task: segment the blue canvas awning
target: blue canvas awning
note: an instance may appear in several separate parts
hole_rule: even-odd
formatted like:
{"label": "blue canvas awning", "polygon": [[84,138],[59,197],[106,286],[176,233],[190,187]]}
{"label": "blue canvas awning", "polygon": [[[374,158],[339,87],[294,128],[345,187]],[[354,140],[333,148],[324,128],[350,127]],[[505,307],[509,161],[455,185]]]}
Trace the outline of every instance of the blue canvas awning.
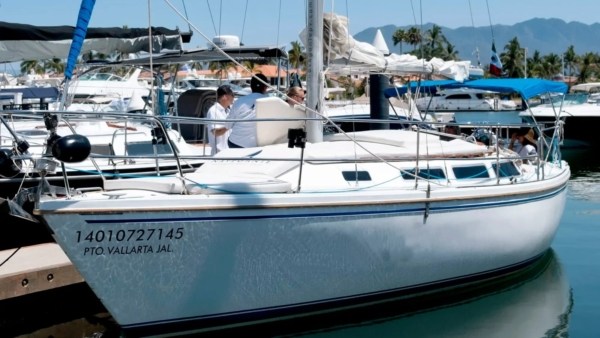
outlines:
{"label": "blue canvas awning", "polygon": [[518,93],[522,98],[526,100],[539,95],[551,93],[558,93],[565,94],[568,89],[566,83],[541,79],[529,78],[525,79],[519,78],[507,78],[503,79],[480,79],[462,82],[458,82],[451,80],[438,80],[430,81],[412,82],[405,86],[386,89],[384,93],[387,98],[397,96],[398,93],[402,94],[406,93],[409,87],[413,91],[420,87],[420,92],[435,93],[438,89],[451,88],[469,88],[485,90],[504,93]]}
{"label": "blue canvas awning", "polygon": [[0,89],[0,94],[5,93],[22,93],[22,99],[37,99],[44,100],[46,99],[55,100],[59,97],[59,92],[58,88],[54,87],[24,87],[22,88],[4,88]]}

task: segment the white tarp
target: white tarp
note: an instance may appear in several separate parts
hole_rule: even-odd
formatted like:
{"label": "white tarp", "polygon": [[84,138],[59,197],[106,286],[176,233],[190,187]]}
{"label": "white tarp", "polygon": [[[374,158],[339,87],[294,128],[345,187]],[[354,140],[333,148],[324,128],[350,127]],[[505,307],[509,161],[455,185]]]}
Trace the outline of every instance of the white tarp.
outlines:
{"label": "white tarp", "polygon": [[[445,61],[436,57],[429,60],[420,59],[413,55],[407,54],[391,54],[386,56],[374,46],[365,42],[356,41],[348,32],[348,18],[331,13],[324,13],[324,57],[328,73],[344,74],[363,73],[418,74],[429,74],[443,76],[461,82],[468,78],[471,61]],[[299,36],[306,46],[306,29]]]}

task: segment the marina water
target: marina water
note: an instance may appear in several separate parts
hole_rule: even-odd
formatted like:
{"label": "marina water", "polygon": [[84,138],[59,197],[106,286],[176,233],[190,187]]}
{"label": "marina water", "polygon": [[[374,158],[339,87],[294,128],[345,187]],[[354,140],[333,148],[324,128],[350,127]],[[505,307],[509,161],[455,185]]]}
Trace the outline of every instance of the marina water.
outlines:
{"label": "marina water", "polygon": [[[600,215],[600,157],[596,155],[597,149],[564,149],[563,156],[572,168],[572,177],[569,183],[567,205],[558,232],[551,249],[540,261],[513,278],[485,286],[474,286],[460,295],[427,306],[408,309],[390,306],[372,311],[367,315],[336,320],[328,327],[308,325],[290,332],[281,333],[280,328],[266,326],[253,330],[229,333],[238,336],[369,337],[573,337],[600,337],[600,327],[596,324],[600,313]],[[84,283],[77,286],[12,300],[0,302],[0,337],[119,337],[122,333],[98,300]]]}

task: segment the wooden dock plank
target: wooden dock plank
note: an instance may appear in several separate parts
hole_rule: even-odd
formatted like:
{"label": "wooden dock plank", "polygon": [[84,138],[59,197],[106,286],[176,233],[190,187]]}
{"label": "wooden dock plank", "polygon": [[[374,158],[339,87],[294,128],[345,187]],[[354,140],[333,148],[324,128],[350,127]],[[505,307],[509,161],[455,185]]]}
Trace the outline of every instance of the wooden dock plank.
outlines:
{"label": "wooden dock plank", "polygon": [[56,243],[45,243],[18,248],[0,251],[0,286],[0,300],[11,298],[73,284],[84,282],[81,276],[64,253]]}

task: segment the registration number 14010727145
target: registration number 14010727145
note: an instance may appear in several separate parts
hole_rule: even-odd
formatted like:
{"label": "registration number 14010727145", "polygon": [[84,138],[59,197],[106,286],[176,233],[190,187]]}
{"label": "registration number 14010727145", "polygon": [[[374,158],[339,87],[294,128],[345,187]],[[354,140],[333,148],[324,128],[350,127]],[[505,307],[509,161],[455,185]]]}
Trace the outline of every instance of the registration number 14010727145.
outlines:
{"label": "registration number 14010727145", "polygon": [[91,230],[87,232],[77,231],[77,243],[85,242],[90,243],[124,242],[138,242],[151,241],[174,240],[180,240],[183,236],[183,227],[178,228],[173,228],[169,229],[155,228],[131,229],[111,230]]}

